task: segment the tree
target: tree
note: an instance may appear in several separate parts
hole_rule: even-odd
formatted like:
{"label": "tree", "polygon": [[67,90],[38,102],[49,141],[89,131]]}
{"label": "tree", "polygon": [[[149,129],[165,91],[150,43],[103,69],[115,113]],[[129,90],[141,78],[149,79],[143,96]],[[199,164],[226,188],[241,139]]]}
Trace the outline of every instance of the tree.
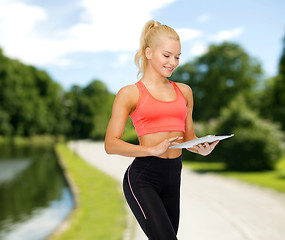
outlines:
{"label": "tree", "polygon": [[105,135],[108,122],[111,115],[111,111],[114,95],[109,92],[105,84],[98,80],[93,80],[85,87],[73,86],[70,91],[65,92],[59,84],[53,81],[47,73],[32,66],[28,66],[17,60],[6,57],[0,48],[0,134],[11,137],[16,136],[30,136],[36,134],[53,134],[51,135],[64,134],[76,138],[86,138],[103,139]]}
{"label": "tree", "polygon": [[192,87],[194,100],[194,109],[193,116],[194,120],[208,120],[219,116],[221,108],[225,107],[227,104],[239,94],[247,95],[248,99],[250,98],[252,93],[262,76],[262,71],[260,63],[255,59],[250,57],[239,45],[234,43],[225,42],[220,45],[210,45],[208,52],[194,60],[183,65],[176,70],[171,78],[171,80],[185,83]]}
{"label": "tree", "polygon": [[112,105],[114,100],[114,95],[108,92],[106,85],[102,82],[98,80],[93,80],[83,91],[90,99],[94,108],[93,126],[90,135],[91,138],[100,139],[104,139],[108,123],[111,116],[112,109]]}
{"label": "tree", "polygon": [[261,100],[260,106],[261,108],[261,113],[263,116],[272,120],[280,123],[283,131],[285,130],[285,120],[284,122],[285,116],[285,38],[284,36],[283,43],[283,50],[279,63],[279,72],[277,76],[269,79],[267,82],[267,85],[262,95]]}
{"label": "tree", "polygon": [[98,80],[92,80],[86,87],[82,88],[78,86],[73,86],[70,92],[67,93],[67,97],[71,103],[69,115],[71,120],[71,125],[72,127],[69,135],[75,138],[85,138],[102,139],[104,138],[108,122],[111,115],[112,104],[114,99],[114,95],[108,92],[106,85],[102,82]]}
{"label": "tree", "polygon": [[242,96],[239,96],[231,102],[228,108],[223,109],[221,114],[214,126],[212,131],[217,134],[230,133],[235,133],[234,137],[228,140],[220,142],[221,146],[216,149],[214,153],[216,158],[225,162],[227,167],[229,170],[250,171],[270,170],[274,168],[276,162],[281,158],[284,149],[283,146],[282,141],[284,141],[284,136],[277,126],[271,122],[264,120],[254,111],[247,106],[246,102]]}
{"label": "tree", "polygon": [[0,48],[0,135],[19,136],[30,136],[30,135],[47,133],[52,134],[61,134],[65,133],[66,120],[64,117],[62,109],[63,107],[63,99],[64,93],[60,85],[53,81],[46,72],[36,69],[35,67],[26,65],[17,60],[6,57]]}

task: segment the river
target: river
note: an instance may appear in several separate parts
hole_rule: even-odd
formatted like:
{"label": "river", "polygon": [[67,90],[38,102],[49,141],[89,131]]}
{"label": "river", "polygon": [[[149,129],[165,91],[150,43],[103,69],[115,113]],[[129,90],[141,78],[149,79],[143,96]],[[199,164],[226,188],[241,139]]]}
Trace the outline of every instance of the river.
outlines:
{"label": "river", "polygon": [[74,207],[74,201],[70,190],[64,177],[52,147],[39,147],[31,146],[25,147],[13,146],[15,147],[0,146],[0,240],[41,240],[46,238],[66,217]]}

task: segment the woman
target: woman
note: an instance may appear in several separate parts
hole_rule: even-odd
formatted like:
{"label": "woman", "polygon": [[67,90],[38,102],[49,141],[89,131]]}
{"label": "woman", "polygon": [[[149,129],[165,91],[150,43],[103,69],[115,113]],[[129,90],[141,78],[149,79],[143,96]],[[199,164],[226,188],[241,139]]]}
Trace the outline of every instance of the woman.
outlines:
{"label": "woman", "polygon": [[[180,39],[174,29],[155,21],[148,21],[142,32],[139,49],[135,57],[135,61],[139,69],[138,75],[142,73],[142,78],[135,84],[124,87],[119,91],[114,101],[112,115],[107,129],[105,141],[105,149],[108,154],[116,154],[136,158],[126,171],[123,182],[124,194],[130,207],[141,227],[149,239],[164,240],[177,239],[179,215],[181,162],[182,149],[168,149],[182,141],[187,141],[197,138],[194,132],[192,118],[193,100],[191,88],[186,84],[172,82],[167,79],[179,64],[179,57],[181,53]],[[140,144],[135,145],[125,142],[121,139],[128,116],[130,116],[136,129]],[[219,141],[210,144],[204,143],[187,150],[206,156],[211,152]]]}

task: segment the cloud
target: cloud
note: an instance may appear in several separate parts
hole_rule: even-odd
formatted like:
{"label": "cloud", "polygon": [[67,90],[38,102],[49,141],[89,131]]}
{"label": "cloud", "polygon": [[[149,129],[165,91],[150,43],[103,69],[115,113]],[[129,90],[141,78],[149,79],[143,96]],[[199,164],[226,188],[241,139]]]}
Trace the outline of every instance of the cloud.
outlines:
{"label": "cloud", "polygon": [[197,17],[197,22],[201,23],[208,22],[212,17],[209,13],[205,13]]}
{"label": "cloud", "polygon": [[215,35],[210,36],[209,39],[215,41],[221,42],[223,41],[227,41],[237,37],[243,34],[244,30],[242,27],[238,27],[230,30],[224,30],[220,31]]}
{"label": "cloud", "polygon": [[176,0],[159,0],[155,1],[147,0],[143,1],[125,0],[118,1],[116,0],[107,0],[103,1],[99,0],[82,0],[79,5],[84,9],[84,13],[82,15],[82,19],[88,19],[88,22],[81,22],[75,25],[68,30],[68,36],[78,42],[77,48],[83,51],[87,50],[98,51],[113,51],[132,50],[137,49],[141,30],[146,21],[152,18],[151,12],[175,1]]}
{"label": "cloud", "polygon": [[201,43],[198,42],[194,43],[194,44],[191,50],[190,51],[191,56],[192,56],[196,57],[206,53],[208,51],[208,47],[205,45]]}
{"label": "cloud", "polygon": [[28,5],[20,2],[12,1],[1,1],[0,6],[0,47],[4,48],[6,54],[12,57],[15,57],[28,62],[29,63],[38,63],[45,62],[51,60],[54,56],[49,55],[49,49],[47,49],[56,43],[49,39],[42,39],[39,34],[34,31],[35,27],[42,22],[48,20],[48,16],[46,11],[42,7]]}
{"label": "cloud", "polygon": [[134,57],[133,54],[129,53],[120,53],[118,56],[117,60],[116,61],[113,65],[114,68],[119,68],[124,66],[131,61],[134,61]]}
{"label": "cloud", "polygon": [[191,29],[185,28],[179,28],[181,29],[176,29],[177,32],[180,37],[181,41],[185,41],[194,39],[202,36],[203,35],[202,31],[198,30]]}
{"label": "cloud", "polygon": [[8,2],[1,2],[7,4],[2,5],[0,9],[0,29],[3,37],[5,38],[6,33],[11,30],[11,34],[16,34],[20,35],[24,33],[30,33],[35,26],[36,22],[42,21],[47,18],[46,12],[42,8],[34,6],[28,6],[22,3],[18,2],[11,2],[9,5]]}
{"label": "cloud", "polygon": [[169,4],[177,0],[141,0],[137,1],[131,0],[123,0],[119,1],[115,0],[80,0],[75,7],[83,12],[80,17],[80,21],[66,29],[57,30],[56,38],[54,33],[47,34],[47,32],[43,35],[36,31],[37,28],[42,21],[60,21],[60,19],[50,19],[47,11],[43,8],[14,1],[0,1],[0,34],[1,32],[0,46],[4,48],[5,52],[8,56],[15,57],[28,63],[37,65],[46,64],[67,65],[72,62],[65,56],[70,53],[79,52],[121,51],[128,51],[137,49],[138,47],[141,30],[146,21],[152,19],[152,12]]}

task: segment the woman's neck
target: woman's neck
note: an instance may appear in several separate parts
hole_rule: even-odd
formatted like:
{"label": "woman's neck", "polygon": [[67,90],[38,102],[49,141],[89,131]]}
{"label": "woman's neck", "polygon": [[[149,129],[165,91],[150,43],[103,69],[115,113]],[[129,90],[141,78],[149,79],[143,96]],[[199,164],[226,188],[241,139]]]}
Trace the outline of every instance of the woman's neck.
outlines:
{"label": "woman's neck", "polygon": [[142,81],[150,85],[159,85],[167,83],[169,83],[168,79],[167,78],[160,75],[156,73],[152,72],[146,71],[142,78],[141,77],[141,81]]}

